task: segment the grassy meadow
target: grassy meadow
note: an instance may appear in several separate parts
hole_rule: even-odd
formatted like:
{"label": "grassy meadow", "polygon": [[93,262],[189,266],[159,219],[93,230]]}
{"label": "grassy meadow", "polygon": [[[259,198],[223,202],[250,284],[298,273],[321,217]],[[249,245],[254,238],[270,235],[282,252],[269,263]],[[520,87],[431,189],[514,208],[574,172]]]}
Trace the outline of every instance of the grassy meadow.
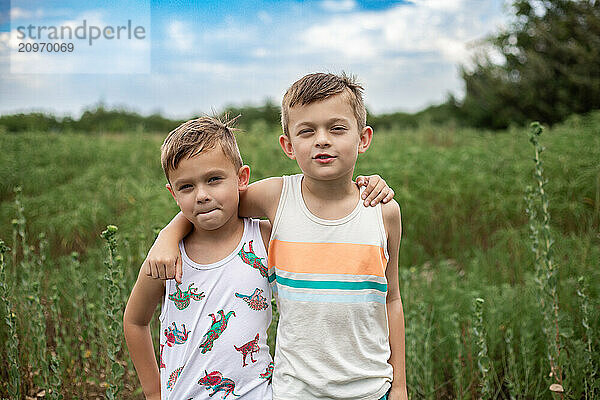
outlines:
{"label": "grassy meadow", "polygon": [[[600,111],[584,116],[575,116],[541,134],[543,172],[550,223],[540,234],[550,234],[554,242],[550,254],[534,255],[524,190],[534,185],[534,147],[529,143],[527,127],[491,132],[445,126],[424,126],[409,130],[394,129],[376,132],[371,149],[359,159],[357,174],[378,173],[393,187],[402,210],[403,236],[400,253],[400,282],[406,322],[406,370],[411,399],[553,399],[591,399],[600,395],[600,346]],[[0,135],[0,237],[9,248],[2,255],[0,326],[0,398],[102,398],[140,399],[144,397],[126,349],[121,326],[121,314],[141,263],[154,238],[156,228],[164,226],[179,209],[165,188],[158,151],[166,133],[72,134],[26,132]],[[259,122],[237,137],[244,161],[252,167],[252,180],[300,171],[294,162],[284,157],[276,141],[279,131]],[[549,360],[558,339],[560,354],[552,361],[561,377],[564,394],[552,394],[548,388],[555,381]],[[101,234],[109,224],[117,225],[116,252],[111,254]],[[546,279],[540,279],[540,264],[551,257],[555,271]],[[549,299],[558,297],[558,315],[548,315]],[[155,319],[153,332],[157,339],[159,323]]]}

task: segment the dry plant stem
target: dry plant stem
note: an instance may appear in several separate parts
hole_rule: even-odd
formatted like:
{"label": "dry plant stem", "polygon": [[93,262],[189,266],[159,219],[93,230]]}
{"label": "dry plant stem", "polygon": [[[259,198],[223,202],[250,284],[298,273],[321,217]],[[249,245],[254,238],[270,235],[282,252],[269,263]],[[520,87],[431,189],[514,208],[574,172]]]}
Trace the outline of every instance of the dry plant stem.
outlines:
{"label": "dry plant stem", "polygon": [[122,317],[122,292],[121,288],[122,282],[121,257],[118,255],[116,235],[118,228],[113,225],[109,225],[106,230],[102,232],[102,236],[107,242],[109,253],[108,259],[104,262],[107,268],[105,279],[108,284],[107,290],[105,294],[106,322],[106,337],[108,338],[107,351],[110,367],[107,381],[109,385],[106,392],[106,397],[110,400],[119,398],[119,393],[122,387],[122,376],[124,372],[124,368],[119,361],[119,354],[121,349]]}
{"label": "dry plant stem", "polygon": [[[563,383],[562,376],[562,370],[559,364],[559,359],[561,350],[559,322],[559,309],[557,287],[556,268],[553,263],[551,247],[553,243],[550,233],[550,216],[548,208],[549,203],[544,186],[547,182],[543,176],[543,169],[540,154],[544,149],[539,143],[538,138],[544,130],[538,122],[531,123],[530,140],[535,150],[535,168],[534,175],[537,185],[536,190],[529,190],[527,198],[532,236],[534,243],[533,248],[536,255],[536,264],[542,292],[542,303],[545,292],[548,294],[551,305],[551,315],[548,315],[547,305],[543,305],[544,316],[546,321],[552,323],[554,330],[554,338],[549,337],[549,348],[548,355],[553,379],[562,387]],[[540,202],[542,222],[537,220],[536,206],[535,202]],[[561,398],[564,398],[563,392],[559,392]],[[540,241],[540,234],[543,239]]]}
{"label": "dry plant stem", "polygon": [[20,306],[19,315],[26,315],[26,332],[23,336],[24,348],[28,348],[29,343],[32,347],[32,351],[26,351],[29,369],[32,373],[33,384],[39,389],[47,389],[49,370],[49,365],[47,357],[46,330],[46,322],[41,297],[42,268],[46,258],[46,242],[44,236],[40,237],[39,256],[33,251],[33,246],[28,245],[25,212],[22,200],[22,189],[18,186],[15,190],[15,202],[17,214],[17,219],[13,221],[13,226],[17,231],[23,255],[22,260],[17,264],[16,273],[20,278],[21,286],[17,289],[21,291],[20,295],[26,299]]}
{"label": "dry plant stem", "polygon": [[510,400],[517,400],[517,393],[521,391],[517,389],[518,381],[516,362],[515,354],[512,347],[513,335],[512,329],[509,326],[506,330],[504,339],[505,341],[507,353],[506,358],[506,366],[507,372],[505,376],[505,382],[507,387]]}
{"label": "dry plant stem", "polygon": [[2,314],[3,313],[7,331],[6,353],[8,366],[8,384],[7,389],[8,393],[11,397],[16,399],[20,398],[20,377],[18,353],[19,341],[16,324],[16,317],[12,310],[11,301],[8,291],[8,287],[6,281],[4,254],[11,250],[0,239],[0,296],[3,306]]}
{"label": "dry plant stem", "polygon": [[[54,336],[55,340],[54,347],[54,351],[50,351],[50,357],[49,364],[51,373],[49,377],[49,398],[55,400],[63,400],[63,395],[61,394],[62,382],[62,375],[60,351],[65,348],[62,338],[61,332],[59,328],[60,324],[60,317],[61,313],[59,305],[60,297],[58,289],[55,284],[52,288],[50,300],[50,309],[54,324]],[[62,356],[62,360],[66,359]]]}
{"label": "dry plant stem", "polygon": [[481,399],[485,400],[492,397],[492,389],[490,372],[491,364],[488,354],[485,329],[483,323],[483,304],[486,302],[481,298],[476,298],[474,301],[474,323],[473,328],[474,334],[478,348],[477,359],[477,363],[481,378],[480,386],[481,392]]}
{"label": "dry plant stem", "polygon": [[597,389],[598,383],[596,377],[598,373],[594,367],[593,362],[593,353],[594,332],[590,325],[589,300],[586,291],[587,284],[585,279],[582,275],[578,280],[577,294],[580,301],[580,307],[582,318],[581,322],[586,334],[585,351],[586,352],[585,359],[584,381],[585,385],[585,399],[594,399]]}

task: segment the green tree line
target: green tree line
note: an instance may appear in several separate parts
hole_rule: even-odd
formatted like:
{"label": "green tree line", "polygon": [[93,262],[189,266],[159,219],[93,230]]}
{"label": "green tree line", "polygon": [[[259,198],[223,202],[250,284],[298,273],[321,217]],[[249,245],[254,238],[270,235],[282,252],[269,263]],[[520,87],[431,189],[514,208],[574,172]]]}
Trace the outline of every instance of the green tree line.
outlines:
{"label": "green tree line", "polygon": [[[593,0],[516,0],[511,3],[512,22],[507,29],[482,42],[479,54],[474,59],[475,68],[462,67],[462,76],[465,86],[465,96],[459,108],[460,119],[472,126],[500,129],[505,128],[511,124],[522,124],[535,120],[548,124],[554,124],[575,113],[580,114],[600,108],[600,2]],[[491,60],[493,52],[503,61],[498,63]]]}
{"label": "green tree line", "polygon": [[[169,132],[183,122],[183,120],[170,119],[157,114],[146,116],[130,111],[118,108],[110,109],[103,105],[98,105],[86,110],[79,119],[68,117],[59,118],[53,115],[38,112],[23,114],[16,114],[0,116],[0,132],[13,133],[34,131],[43,132],[77,132],[100,133],[151,132]],[[425,122],[438,123],[445,123],[452,118],[456,107],[448,104],[433,106],[414,114],[399,112],[395,113],[375,115],[370,113],[368,117],[369,124],[377,130],[383,129],[416,128]],[[280,107],[268,99],[263,105],[228,106],[220,113],[231,118],[241,116],[235,124],[243,130],[250,130],[255,123],[265,124],[268,130],[278,129],[280,125]]]}

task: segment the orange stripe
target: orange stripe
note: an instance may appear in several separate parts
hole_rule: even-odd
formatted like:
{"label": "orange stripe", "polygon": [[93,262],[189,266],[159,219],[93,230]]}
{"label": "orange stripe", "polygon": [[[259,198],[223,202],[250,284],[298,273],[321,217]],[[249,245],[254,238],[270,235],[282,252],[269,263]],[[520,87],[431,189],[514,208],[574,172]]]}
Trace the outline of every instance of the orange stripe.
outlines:
{"label": "orange stripe", "polygon": [[300,273],[341,274],[384,276],[385,268],[387,264],[384,251],[381,247],[373,245],[337,243],[309,243],[289,242],[277,240],[272,240],[269,245],[268,259],[269,267],[275,266],[279,269],[289,272]]}

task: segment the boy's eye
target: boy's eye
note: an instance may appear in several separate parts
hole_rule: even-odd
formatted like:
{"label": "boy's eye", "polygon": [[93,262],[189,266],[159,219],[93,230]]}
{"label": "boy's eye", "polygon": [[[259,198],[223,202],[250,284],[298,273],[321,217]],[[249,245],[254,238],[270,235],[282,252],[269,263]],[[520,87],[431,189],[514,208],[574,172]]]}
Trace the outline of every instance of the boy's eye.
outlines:
{"label": "boy's eye", "polygon": [[346,127],[342,126],[336,126],[332,128],[332,130],[340,132],[342,131],[346,131],[347,130]]}
{"label": "boy's eye", "polygon": [[185,185],[181,185],[179,188],[180,192],[182,190],[184,190],[192,187],[191,186],[190,184],[183,184]]}
{"label": "boy's eye", "polygon": [[307,134],[313,131],[311,130],[313,129],[304,129],[300,131],[299,130],[298,135],[304,134]]}
{"label": "boy's eye", "polygon": [[210,183],[218,181],[222,179],[221,177],[212,177],[208,179],[209,184]]}

